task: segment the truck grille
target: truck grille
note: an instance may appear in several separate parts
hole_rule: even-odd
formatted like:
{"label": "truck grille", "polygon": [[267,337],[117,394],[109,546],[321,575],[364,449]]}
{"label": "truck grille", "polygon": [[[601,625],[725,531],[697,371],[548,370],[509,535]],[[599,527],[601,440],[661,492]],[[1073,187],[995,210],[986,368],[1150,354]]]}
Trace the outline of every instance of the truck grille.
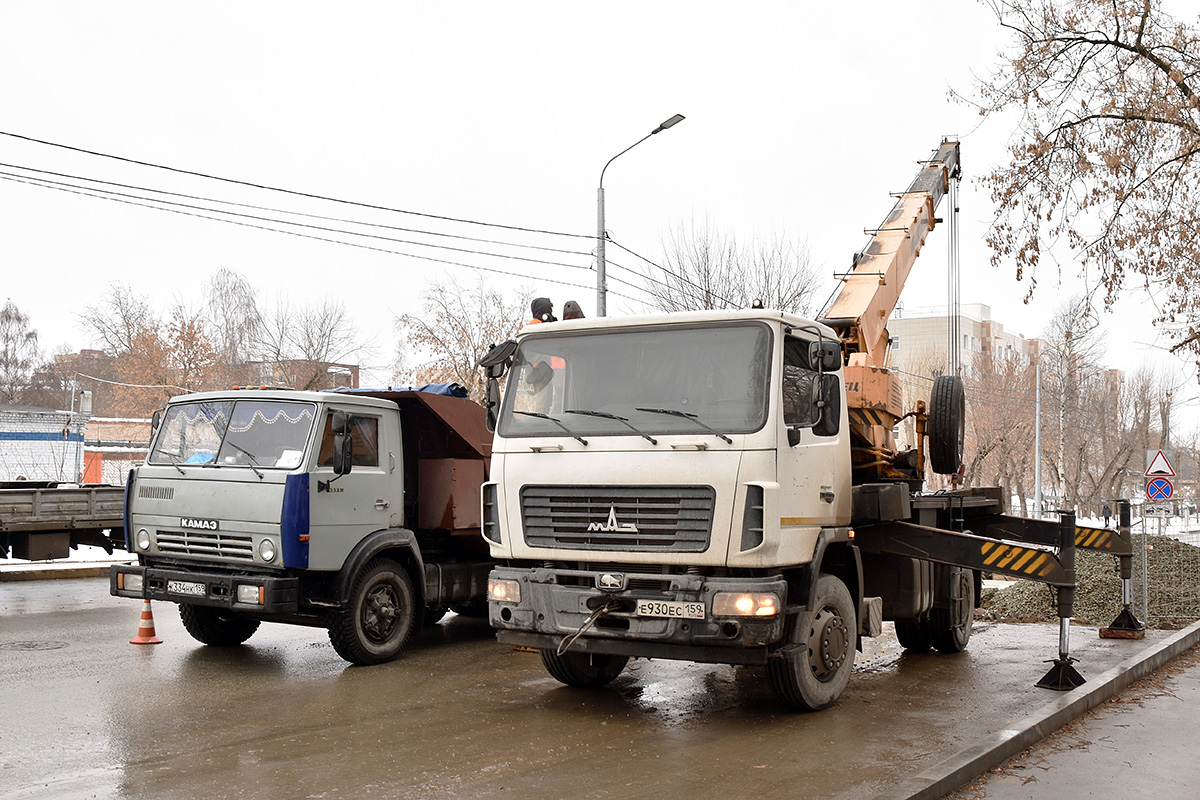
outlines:
{"label": "truck grille", "polygon": [[169,531],[157,530],[157,544],[161,553],[171,555],[215,557],[226,559],[251,562],[254,557],[252,537],[247,535],[235,535],[219,532],[195,531]]}
{"label": "truck grille", "polygon": [[520,491],[525,541],[532,547],[663,552],[703,552],[707,547],[711,534],[716,492],[708,486],[527,486]]}

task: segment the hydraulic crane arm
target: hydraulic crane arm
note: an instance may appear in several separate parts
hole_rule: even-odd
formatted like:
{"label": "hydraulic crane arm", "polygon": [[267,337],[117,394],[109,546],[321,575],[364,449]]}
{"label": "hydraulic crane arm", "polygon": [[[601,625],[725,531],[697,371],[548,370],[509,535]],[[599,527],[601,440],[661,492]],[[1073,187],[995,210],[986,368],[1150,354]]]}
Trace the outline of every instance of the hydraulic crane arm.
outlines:
{"label": "hydraulic crane arm", "polygon": [[946,140],[918,173],[907,190],[900,196],[891,212],[864,249],[855,254],[852,271],[844,278],[844,286],[822,321],[842,331],[847,353],[847,363],[878,368],[885,367],[888,338],[886,326],[925,239],[935,223],[935,213],[949,186],[949,181],[960,174],[960,142]]}

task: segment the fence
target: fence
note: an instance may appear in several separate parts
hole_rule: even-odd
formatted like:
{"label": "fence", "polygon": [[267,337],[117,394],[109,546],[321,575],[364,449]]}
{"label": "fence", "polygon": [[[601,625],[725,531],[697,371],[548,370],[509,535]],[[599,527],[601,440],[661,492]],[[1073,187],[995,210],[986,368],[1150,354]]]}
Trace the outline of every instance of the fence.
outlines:
{"label": "fence", "polygon": [[1152,628],[1180,628],[1200,619],[1200,519],[1189,515],[1183,518],[1167,519],[1140,518],[1134,521],[1132,531],[1135,548],[1133,563],[1133,599],[1136,616]]}

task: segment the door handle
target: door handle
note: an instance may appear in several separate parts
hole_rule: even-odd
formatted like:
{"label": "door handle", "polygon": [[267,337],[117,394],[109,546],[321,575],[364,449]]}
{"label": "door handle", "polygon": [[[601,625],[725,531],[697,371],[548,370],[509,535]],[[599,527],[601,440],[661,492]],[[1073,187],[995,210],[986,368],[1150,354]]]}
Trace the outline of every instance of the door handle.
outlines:
{"label": "door handle", "polygon": [[375,501],[375,507],[378,509],[385,509],[389,507],[390,503],[385,500],[379,499]]}

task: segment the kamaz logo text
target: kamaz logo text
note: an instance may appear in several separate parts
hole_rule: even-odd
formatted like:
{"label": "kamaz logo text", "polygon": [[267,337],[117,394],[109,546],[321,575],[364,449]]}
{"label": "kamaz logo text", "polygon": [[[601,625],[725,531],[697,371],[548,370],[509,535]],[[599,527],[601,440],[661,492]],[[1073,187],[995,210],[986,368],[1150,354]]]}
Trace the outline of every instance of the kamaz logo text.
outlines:
{"label": "kamaz logo text", "polygon": [[180,527],[185,528],[214,531],[220,530],[218,520],[198,518],[180,518]]}
{"label": "kamaz logo text", "polygon": [[586,531],[593,532],[607,532],[638,533],[638,528],[632,523],[621,524],[617,522],[615,511],[615,506],[610,506],[610,512],[606,523],[602,524],[597,522],[589,523]]}

